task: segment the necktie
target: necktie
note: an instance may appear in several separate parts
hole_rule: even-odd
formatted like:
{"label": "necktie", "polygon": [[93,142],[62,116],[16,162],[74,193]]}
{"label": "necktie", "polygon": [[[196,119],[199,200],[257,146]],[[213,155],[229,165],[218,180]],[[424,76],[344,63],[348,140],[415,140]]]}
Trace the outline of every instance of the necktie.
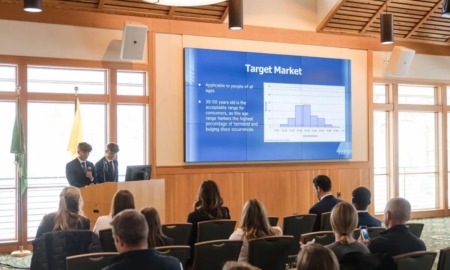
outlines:
{"label": "necktie", "polygon": [[114,175],[115,174],[115,170],[113,161],[109,161],[108,164],[109,162],[109,167],[108,165],[111,175]]}
{"label": "necktie", "polygon": [[81,162],[81,165],[84,173],[86,173],[87,172],[86,167],[86,163],[85,162]]}

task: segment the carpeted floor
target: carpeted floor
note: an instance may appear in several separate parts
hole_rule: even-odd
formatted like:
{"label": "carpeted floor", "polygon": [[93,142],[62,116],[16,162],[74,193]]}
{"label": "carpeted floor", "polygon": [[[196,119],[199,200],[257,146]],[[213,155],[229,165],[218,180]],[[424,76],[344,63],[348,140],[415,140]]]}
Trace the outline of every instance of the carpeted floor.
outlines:
{"label": "carpeted floor", "polygon": [[[411,220],[411,222],[419,222],[425,224],[421,237],[422,240],[424,240],[428,251],[438,251],[443,248],[450,247],[450,236],[448,228],[450,228],[450,217],[445,218],[419,219],[415,220]],[[0,254],[0,270],[9,269],[29,269],[31,261],[31,256],[23,257],[13,257],[8,254]],[[439,255],[438,253],[433,269],[436,269]]]}

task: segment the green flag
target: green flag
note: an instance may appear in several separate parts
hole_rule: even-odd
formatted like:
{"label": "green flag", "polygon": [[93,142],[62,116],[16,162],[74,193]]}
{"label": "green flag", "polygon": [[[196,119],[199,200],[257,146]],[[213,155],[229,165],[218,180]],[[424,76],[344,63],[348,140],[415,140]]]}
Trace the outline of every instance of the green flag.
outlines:
{"label": "green flag", "polygon": [[16,118],[14,124],[12,138],[11,147],[10,152],[15,154],[15,163],[18,167],[19,175],[19,180],[21,184],[21,194],[23,194],[27,188],[27,174],[26,157],[25,159],[26,153],[26,141],[23,128],[22,118],[21,111],[20,102],[17,98],[16,103]]}

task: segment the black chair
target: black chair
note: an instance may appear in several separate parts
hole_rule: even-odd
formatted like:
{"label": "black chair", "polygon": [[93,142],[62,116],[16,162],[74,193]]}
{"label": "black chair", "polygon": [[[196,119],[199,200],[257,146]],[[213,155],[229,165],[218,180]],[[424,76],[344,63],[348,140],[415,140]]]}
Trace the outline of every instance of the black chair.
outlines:
{"label": "black chair", "polygon": [[164,246],[156,247],[155,249],[159,254],[163,255],[176,257],[182,264],[184,269],[188,269],[186,267],[187,260],[189,259],[190,255],[190,246],[186,245],[174,245],[170,246]]}
{"label": "black chair", "polygon": [[237,261],[240,253],[243,242],[242,240],[216,240],[214,241],[199,242],[195,244],[195,249],[192,270],[207,270],[222,269],[223,265],[228,261]]}
{"label": "black chair", "polygon": [[382,259],[384,255],[380,254],[366,254],[358,252],[353,252],[347,254],[343,256],[339,262],[340,266],[340,270],[362,270],[360,269],[369,270],[376,270],[380,267]]}
{"label": "black chair", "polygon": [[108,252],[117,252],[116,246],[115,245],[113,236],[112,231],[112,229],[105,229],[99,231],[99,236],[100,242],[103,248],[103,251]]}
{"label": "black chair", "polygon": [[248,246],[249,248],[249,253],[248,262],[252,265],[260,268],[263,270],[284,270],[286,266],[287,257],[288,257],[293,237],[294,236],[270,236],[254,239],[249,240]]}
{"label": "black chair", "polygon": [[270,226],[273,226],[271,227],[277,226],[277,225],[279,218],[277,217],[268,217],[269,222]]}
{"label": "black chair", "polygon": [[323,231],[330,231],[332,230],[331,221],[330,223],[331,212],[326,212],[321,214],[321,221],[320,230]]}
{"label": "black chair", "polygon": [[283,218],[283,235],[290,235],[294,237],[291,241],[291,245],[289,253],[290,261],[296,261],[296,257],[299,252],[300,248],[299,241],[302,234],[308,233],[313,231],[314,226],[316,219],[316,214],[306,214],[302,215],[297,215],[287,216]]}
{"label": "black chair", "polygon": [[406,223],[406,226],[412,234],[413,234],[417,237],[420,238],[422,232],[424,227],[424,223]]}
{"label": "black chair", "polygon": [[316,232],[313,232],[301,235],[301,241],[306,244],[314,239],[315,243],[317,243],[323,245],[327,245],[332,243],[335,242],[335,236],[333,231],[320,231]]}
{"label": "black chair", "polygon": [[438,263],[437,270],[446,270],[450,269],[450,247],[446,247],[448,248],[442,249],[440,250]]}
{"label": "black chair", "polygon": [[412,270],[410,269],[419,270],[431,270],[436,256],[438,252],[424,251],[419,251],[415,252],[411,252],[394,256],[391,258],[397,267],[398,270]]}
{"label": "black chair", "polygon": [[90,253],[78,255],[70,256],[66,257],[66,270],[79,270],[81,269],[86,270],[100,270],[107,266],[112,265],[112,258],[113,258],[120,254],[117,252],[99,252],[97,253]]}
{"label": "black chair", "polygon": [[197,242],[211,241],[214,240],[228,239],[233,232],[235,227],[236,221],[234,220],[219,219],[217,220],[213,220],[198,222],[197,233]]}
{"label": "black chair", "polygon": [[171,224],[163,224],[162,226],[162,230],[163,234],[164,234],[170,238],[172,238],[174,241],[173,245],[188,245],[189,239],[191,232],[192,228],[192,224],[190,223],[175,223]]}
{"label": "black chair", "polygon": [[382,227],[368,227],[369,238],[374,238],[380,235],[380,233],[381,233],[386,231],[386,228]]}

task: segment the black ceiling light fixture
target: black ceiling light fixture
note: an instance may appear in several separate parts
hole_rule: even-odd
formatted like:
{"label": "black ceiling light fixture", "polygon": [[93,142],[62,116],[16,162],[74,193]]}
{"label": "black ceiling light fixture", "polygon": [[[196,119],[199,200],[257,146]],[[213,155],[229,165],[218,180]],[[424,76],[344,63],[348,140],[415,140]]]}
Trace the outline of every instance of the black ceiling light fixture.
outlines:
{"label": "black ceiling light fixture", "polygon": [[232,30],[242,30],[243,28],[243,0],[229,0],[229,29]]}
{"label": "black ceiling light fixture", "polygon": [[42,1],[40,0],[24,0],[24,11],[29,12],[41,12],[42,10]]}
{"label": "black ceiling light fixture", "polygon": [[380,40],[382,44],[392,44],[394,41],[394,25],[393,14],[391,14],[387,13],[387,2],[386,4],[386,8],[385,13],[380,14]]}
{"label": "black ceiling light fixture", "polygon": [[450,1],[448,0],[444,0],[442,8],[442,17],[450,18]]}

